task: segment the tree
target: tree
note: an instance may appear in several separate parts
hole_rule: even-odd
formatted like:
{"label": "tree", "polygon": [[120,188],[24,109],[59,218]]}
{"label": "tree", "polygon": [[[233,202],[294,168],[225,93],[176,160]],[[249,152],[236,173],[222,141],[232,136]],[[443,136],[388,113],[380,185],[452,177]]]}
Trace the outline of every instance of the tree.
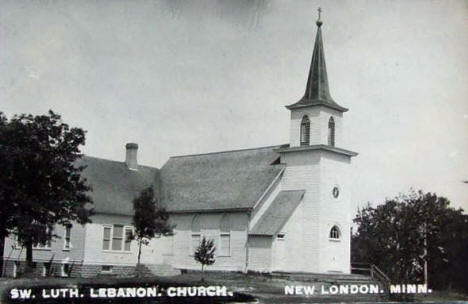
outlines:
{"label": "tree", "polygon": [[79,147],[85,143],[85,131],[79,128],[71,128],[61,120],[61,116],[49,110],[48,115],[40,115],[36,116],[24,114],[14,116],[8,121],[4,115],[0,112],[0,216],[2,220],[0,227],[0,237],[6,236],[12,233],[16,235],[19,244],[26,248],[27,272],[31,271],[33,263],[33,246],[37,244],[44,244],[50,241],[55,236],[52,231],[55,224],[70,225],[74,222],[84,224],[90,221],[92,199],[86,194],[92,189],[81,175],[85,167],[76,165],[76,161],[82,157]]}
{"label": "tree", "polygon": [[154,191],[152,187],[149,187],[142,190],[139,195],[133,201],[134,214],[133,219],[133,223],[135,230],[133,237],[138,243],[138,252],[137,269],[140,264],[142,244],[147,245],[151,239],[158,235],[168,236],[173,234],[173,230],[175,226],[169,223],[169,215],[164,207],[160,205],[158,200],[155,197]]}
{"label": "tree", "polygon": [[[445,197],[439,197],[433,193],[425,193],[421,190],[417,192],[413,191],[408,195],[400,195],[392,199],[387,199],[385,203],[374,208],[369,205],[359,211],[354,221],[358,225],[358,229],[352,240],[352,255],[353,261],[367,262],[375,264],[397,282],[429,282],[433,287],[441,287],[440,283],[450,281],[453,277],[447,276],[442,280],[440,274],[445,272],[465,249],[459,244],[466,244],[468,224],[468,219],[461,209],[456,210],[449,207],[450,202]],[[452,271],[461,272],[453,266]],[[458,263],[458,267],[464,263]]]}
{"label": "tree", "polygon": [[215,257],[214,257],[216,249],[216,248],[212,239],[208,240],[204,237],[203,236],[202,240],[196,250],[194,255],[194,259],[201,264],[202,270],[203,273],[205,265],[212,265],[215,261]]}

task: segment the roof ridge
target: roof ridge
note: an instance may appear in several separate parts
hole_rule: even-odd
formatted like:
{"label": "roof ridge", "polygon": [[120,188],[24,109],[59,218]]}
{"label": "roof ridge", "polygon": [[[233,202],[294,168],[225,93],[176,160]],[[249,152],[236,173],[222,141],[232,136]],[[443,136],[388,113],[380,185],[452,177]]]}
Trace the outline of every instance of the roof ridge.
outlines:
{"label": "roof ridge", "polygon": [[271,148],[280,147],[285,146],[285,144],[281,144],[279,145],[275,145],[260,147],[252,148],[248,148],[232,150],[220,151],[204,153],[192,154],[184,155],[172,156],[170,157],[171,159],[174,158],[191,157],[196,156],[209,155],[227,153],[238,152],[252,150],[257,150]]}
{"label": "roof ridge", "polygon": [[[125,165],[125,161],[120,161],[109,159],[104,158],[100,157],[92,156],[84,154],[83,155],[80,159],[90,158],[91,159],[101,160],[109,162],[117,163]],[[151,169],[159,169],[159,168],[146,165],[144,165],[138,164],[139,167],[143,167]]]}

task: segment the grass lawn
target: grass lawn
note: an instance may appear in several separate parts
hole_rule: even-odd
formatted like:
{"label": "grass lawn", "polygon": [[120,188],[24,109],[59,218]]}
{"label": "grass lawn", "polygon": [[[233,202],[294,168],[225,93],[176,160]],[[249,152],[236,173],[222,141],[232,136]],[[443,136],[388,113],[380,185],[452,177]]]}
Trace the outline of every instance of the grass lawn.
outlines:
{"label": "grass lawn", "polygon": [[[90,283],[109,286],[116,285],[122,286],[126,284],[147,284],[164,282],[167,284],[177,284],[200,285],[203,276],[204,280],[203,285],[219,285],[226,286],[232,291],[251,295],[258,299],[260,303],[325,303],[348,302],[368,302],[373,303],[386,301],[378,295],[324,295],[316,294],[312,296],[296,295],[284,295],[284,287],[287,285],[298,285],[315,286],[318,291],[323,284],[326,288],[331,283],[315,282],[294,281],[282,278],[275,278],[268,276],[250,274],[209,272],[202,274],[198,272],[193,272],[171,277],[145,278],[126,278],[104,277],[90,279],[78,278],[48,278],[26,279],[4,279],[0,281],[0,290],[2,294],[14,287],[25,284],[32,284],[39,287],[51,286],[58,285],[62,286],[69,285],[86,285]],[[416,302],[433,302],[443,303],[461,301],[468,301],[468,296],[454,292],[442,291],[434,291],[433,293],[425,295],[417,295],[415,298]]]}

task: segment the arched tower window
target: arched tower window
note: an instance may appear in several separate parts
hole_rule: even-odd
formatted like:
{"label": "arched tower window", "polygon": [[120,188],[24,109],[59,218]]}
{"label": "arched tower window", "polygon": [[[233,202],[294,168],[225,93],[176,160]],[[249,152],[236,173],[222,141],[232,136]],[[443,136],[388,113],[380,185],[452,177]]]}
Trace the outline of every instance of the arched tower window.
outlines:
{"label": "arched tower window", "polygon": [[191,229],[191,243],[190,254],[192,254],[195,252],[201,241],[201,233],[200,216],[196,214],[192,220]]}
{"label": "arched tower window", "polygon": [[227,213],[221,218],[220,227],[220,236],[219,251],[219,255],[222,256],[230,256],[230,247],[231,236],[230,238],[231,226],[230,217]]}
{"label": "arched tower window", "polygon": [[328,145],[333,146],[335,146],[335,123],[333,117],[330,117],[328,124]]}
{"label": "arched tower window", "polygon": [[310,141],[310,121],[307,115],[304,115],[301,122],[300,135],[300,146],[308,146]]}
{"label": "arched tower window", "polygon": [[339,228],[336,225],[332,227],[330,231],[329,236],[330,239],[334,239],[336,240],[340,239],[341,235]]}

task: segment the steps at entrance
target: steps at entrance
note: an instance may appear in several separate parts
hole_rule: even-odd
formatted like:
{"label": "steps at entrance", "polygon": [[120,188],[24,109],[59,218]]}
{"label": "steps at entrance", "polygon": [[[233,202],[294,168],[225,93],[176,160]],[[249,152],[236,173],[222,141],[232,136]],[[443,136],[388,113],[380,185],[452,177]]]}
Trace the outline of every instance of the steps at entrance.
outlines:
{"label": "steps at entrance", "polygon": [[173,276],[180,275],[181,273],[179,269],[174,269],[171,265],[163,264],[143,264],[139,267],[138,271],[140,275],[144,277],[163,276]]}
{"label": "steps at entrance", "polygon": [[329,273],[306,273],[296,272],[292,273],[280,272],[273,272],[271,277],[283,278],[293,280],[308,282],[324,282],[336,284],[373,284],[378,283],[369,276],[357,274]]}

